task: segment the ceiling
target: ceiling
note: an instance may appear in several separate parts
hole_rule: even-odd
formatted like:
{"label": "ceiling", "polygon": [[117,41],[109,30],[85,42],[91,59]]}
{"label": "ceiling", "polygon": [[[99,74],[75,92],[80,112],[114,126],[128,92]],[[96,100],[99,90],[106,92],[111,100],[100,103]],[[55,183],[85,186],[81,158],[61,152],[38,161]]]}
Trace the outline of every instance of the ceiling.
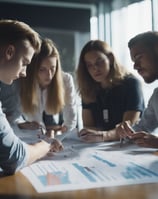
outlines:
{"label": "ceiling", "polygon": [[[113,0],[0,0],[0,18],[9,18],[21,20],[29,24],[34,27],[50,28],[71,31],[90,32],[90,21],[91,13],[95,6],[96,6],[101,2],[106,2],[106,4],[112,5]],[[115,0],[115,2],[123,2],[126,0]],[[128,2],[134,2],[140,0],[128,0]]]}
{"label": "ceiling", "polygon": [[38,27],[44,27],[49,28],[66,30],[71,31],[75,31],[88,32],[90,31],[90,27],[89,22],[91,14],[91,6],[98,5],[96,4],[100,1],[98,0],[60,0],[62,1],[56,0],[4,0],[0,0],[0,18],[11,18],[21,20],[33,26]]}
{"label": "ceiling", "polygon": [[[36,3],[42,2],[46,4],[48,3],[57,2],[71,3],[78,4],[96,4],[102,0],[22,0],[24,1],[18,0],[0,0],[0,2],[14,2],[19,3],[17,2],[21,3],[20,2],[34,3],[38,2]],[[113,1],[111,0],[103,0],[106,1]]]}
{"label": "ceiling", "polygon": [[[68,2],[75,3],[88,4],[97,4],[99,0],[48,0],[46,1],[53,2],[59,2],[62,1],[60,2],[70,3]],[[38,1],[42,1],[44,0],[40,0]]]}

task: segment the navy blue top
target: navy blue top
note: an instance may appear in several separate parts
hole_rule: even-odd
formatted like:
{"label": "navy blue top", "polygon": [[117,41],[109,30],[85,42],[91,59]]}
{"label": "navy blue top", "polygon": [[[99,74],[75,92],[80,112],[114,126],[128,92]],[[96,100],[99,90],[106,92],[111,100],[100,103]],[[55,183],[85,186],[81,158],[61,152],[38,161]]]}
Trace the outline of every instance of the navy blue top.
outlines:
{"label": "navy blue top", "polygon": [[115,128],[116,124],[122,122],[123,118],[123,114],[127,111],[139,111],[141,112],[141,114],[144,109],[144,101],[142,89],[140,81],[132,75],[128,75],[122,82],[122,83],[118,85],[111,88],[102,89],[104,88],[102,88],[98,91],[97,98],[96,102],[94,103],[85,104],[83,101],[82,105],[83,109],[88,109],[92,111],[92,114],[94,118],[95,124],[95,126],[103,130],[110,130],[114,128]]}

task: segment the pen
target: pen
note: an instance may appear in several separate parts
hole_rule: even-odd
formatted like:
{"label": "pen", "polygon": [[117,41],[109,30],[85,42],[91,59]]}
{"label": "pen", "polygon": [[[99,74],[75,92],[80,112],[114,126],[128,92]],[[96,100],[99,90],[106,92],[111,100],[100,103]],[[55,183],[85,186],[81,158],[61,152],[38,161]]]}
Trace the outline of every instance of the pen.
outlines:
{"label": "pen", "polygon": [[46,129],[42,126],[39,127],[40,133],[39,135],[38,133],[38,137],[41,139],[43,139],[47,136],[45,135],[46,133]]}
{"label": "pen", "polygon": [[42,135],[45,135],[46,131],[46,129],[42,126],[40,126],[40,128]]}
{"label": "pen", "polygon": [[124,138],[120,138],[120,148],[121,148],[123,144]]}

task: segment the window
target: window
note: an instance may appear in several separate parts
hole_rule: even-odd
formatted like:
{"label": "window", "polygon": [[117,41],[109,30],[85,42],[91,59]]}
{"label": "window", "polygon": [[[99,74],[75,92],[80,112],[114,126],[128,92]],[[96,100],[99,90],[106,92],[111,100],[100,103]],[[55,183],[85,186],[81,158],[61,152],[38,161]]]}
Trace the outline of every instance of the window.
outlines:
{"label": "window", "polygon": [[112,47],[115,53],[120,60],[120,62],[136,75],[142,82],[144,94],[145,102],[146,106],[154,88],[157,87],[157,82],[151,83],[153,84],[148,84],[144,83],[144,80],[139,76],[135,70],[133,70],[133,64],[131,61],[128,48],[128,43],[129,39],[138,34],[147,31],[152,30],[152,9],[151,0],[146,0],[135,3],[134,3],[120,9],[121,10],[116,10],[112,11],[111,16],[111,35]]}

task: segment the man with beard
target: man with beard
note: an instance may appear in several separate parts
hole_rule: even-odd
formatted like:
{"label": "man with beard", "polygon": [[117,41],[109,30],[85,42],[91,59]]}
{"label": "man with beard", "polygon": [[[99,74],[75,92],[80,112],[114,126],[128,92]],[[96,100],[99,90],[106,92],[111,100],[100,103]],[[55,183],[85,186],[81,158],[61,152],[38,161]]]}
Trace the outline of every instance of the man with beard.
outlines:
{"label": "man with beard", "polygon": [[[134,63],[134,67],[143,78],[146,83],[151,83],[156,80],[158,79],[158,32],[150,31],[143,33],[137,35],[129,41],[128,46],[130,51],[130,55],[132,60]],[[134,143],[138,144],[140,146],[145,147],[158,148],[158,137],[152,134],[157,129],[158,125],[158,88],[156,88],[153,93],[148,103],[148,105],[144,112],[142,117],[138,124],[134,125],[131,129],[130,123],[127,121],[123,123],[120,124],[117,129],[117,132],[122,139],[126,138],[127,137],[134,141]]]}

